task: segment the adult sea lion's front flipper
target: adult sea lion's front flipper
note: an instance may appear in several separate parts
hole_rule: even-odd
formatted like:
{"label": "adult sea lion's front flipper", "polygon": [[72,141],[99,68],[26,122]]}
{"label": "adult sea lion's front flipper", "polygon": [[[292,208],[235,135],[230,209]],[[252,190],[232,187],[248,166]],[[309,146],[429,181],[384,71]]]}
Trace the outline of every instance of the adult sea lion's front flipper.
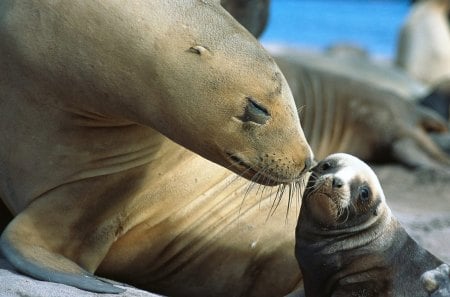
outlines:
{"label": "adult sea lion's front flipper", "polygon": [[[99,293],[120,293],[125,291],[125,290],[99,279],[70,260],[51,250],[51,243],[41,239],[39,234],[38,221],[33,220],[33,209],[27,209],[16,217],[7,227],[0,238],[0,251],[14,267],[21,272],[40,280],[60,283],[86,290]],[[36,244],[38,241],[40,245]]]}

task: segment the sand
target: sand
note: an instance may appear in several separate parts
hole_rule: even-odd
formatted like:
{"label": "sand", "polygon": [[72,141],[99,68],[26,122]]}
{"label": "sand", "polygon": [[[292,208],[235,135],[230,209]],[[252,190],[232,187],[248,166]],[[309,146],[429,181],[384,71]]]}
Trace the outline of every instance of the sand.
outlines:
{"label": "sand", "polygon": [[450,181],[449,177],[431,176],[425,173],[407,169],[397,165],[373,166],[379,178],[385,193],[387,202],[394,213],[411,236],[420,244],[445,262],[450,263]]}

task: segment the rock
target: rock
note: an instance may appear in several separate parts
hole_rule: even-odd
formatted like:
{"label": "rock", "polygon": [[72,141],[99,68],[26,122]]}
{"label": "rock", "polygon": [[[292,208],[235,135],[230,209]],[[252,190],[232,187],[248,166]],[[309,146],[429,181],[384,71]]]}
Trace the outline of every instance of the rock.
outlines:
{"label": "rock", "polygon": [[421,280],[425,288],[431,297],[443,297],[450,296],[450,266],[446,264],[442,264],[442,265],[433,270],[428,271],[422,275]]}

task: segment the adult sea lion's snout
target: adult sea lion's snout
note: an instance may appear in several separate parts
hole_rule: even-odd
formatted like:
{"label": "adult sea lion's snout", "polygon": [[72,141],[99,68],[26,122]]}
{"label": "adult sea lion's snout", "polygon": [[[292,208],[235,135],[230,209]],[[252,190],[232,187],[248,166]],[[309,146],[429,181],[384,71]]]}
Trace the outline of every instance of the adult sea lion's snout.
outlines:
{"label": "adult sea lion's snout", "polygon": [[[257,165],[251,165],[245,161],[237,154],[228,153],[229,160],[232,164],[230,168],[231,169],[239,173],[240,175],[258,183],[271,186],[283,183],[289,183],[298,181],[302,179],[304,175],[310,168],[313,161],[312,156],[305,159],[303,163],[296,164],[294,161],[284,162],[280,159],[275,161],[276,157],[271,159],[269,155],[265,155],[265,157],[261,157],[254,162],[258,162],[268,164],[258,168]],[[281,173],[277,172],[282,166],[286,166],[286,169],[282,169]],[[270,163],[282,162],[280,163],[271,167]],[[290,164],[293,167],[290,171]]]}
{"label": "adult sea lion's snout", "polygon": [[[244,138],[236,139],[226,151],[228,159],[231,163],[230,169],[247,178],[262,184],[271,185],[293,182],[301,178],[312,166],[314,157],[311,149],[306,139],[299,120],[297,110],[289,86],[273,60],[268,56],[260,60],[267,63],[256,68],[249,67],[245,68],[246,75],[239,78],[244,82],[239,82],[241,88],[246,88],[249,94],[241,106],[237,105],[231,124],[238,132],[233,135],[244,135]],[[254,78],[247,83],[245,82],[246,78]]]}
{"label": "adult sea lion's snout", "polygon": [[286,94],[280,94],[279,98],[275,98],[271,100],[264,99],[260,100],[253,97],[247,97],[246,105],[242,108],[241,113],[232,118],[232,124],[237,131],[233,136],[239,136],[231,143],[223,143],[227,160],[230,164],[228,168],[245,177],[259,183],[267,185],[274,185],[294,182],[302,178],[305,172],[309,170],[313,164],[313,154],[296,116],[295,107],[290,105],[290,91],[288,88]]}

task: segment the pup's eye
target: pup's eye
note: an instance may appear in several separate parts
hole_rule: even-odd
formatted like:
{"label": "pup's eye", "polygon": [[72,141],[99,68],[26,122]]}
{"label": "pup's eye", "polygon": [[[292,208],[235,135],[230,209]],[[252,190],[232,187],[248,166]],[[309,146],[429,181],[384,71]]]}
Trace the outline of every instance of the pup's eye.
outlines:
{"label": "pup's eye", "polygon": [[359,191],[359,194],[361,201],[365,202],[369,200],[370,193],[368,188],[366,187],[361,187]]}
{"label": "pup's eye", "polygon": [[248,102],[243,116],[242,119],[243,122],[252,122],[263,125],[264,124],[269,120],[270,116],[270,114],[266,108],[261,105],[251,98],[248,98]]}
{"label": "pup's eye", "polygon": [[322,163],[320,167],[321,169],[321,170],[325,171],[329,170],[332,166],[333,165],[329,162],[326,162]]}

